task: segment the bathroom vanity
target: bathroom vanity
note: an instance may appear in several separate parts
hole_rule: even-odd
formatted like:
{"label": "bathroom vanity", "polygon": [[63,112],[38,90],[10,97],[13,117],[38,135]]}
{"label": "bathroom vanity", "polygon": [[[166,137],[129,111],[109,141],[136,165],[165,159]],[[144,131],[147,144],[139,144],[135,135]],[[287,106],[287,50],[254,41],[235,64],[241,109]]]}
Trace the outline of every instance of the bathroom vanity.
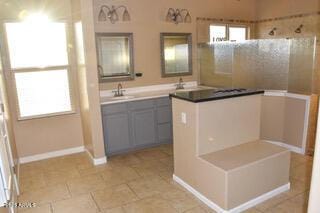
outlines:
{"label": "bathroom vanity", "polygon": [[184,187],[217,212],[241,212],[290,188],[289,178],[290,158],[290,151],[286,148],[269,143],[261,139],[261,108],[264,90],[250,90],[234,89],[232,90],[208,90],[187,92],[171,94],[173,115],[174,173],[174,180]]}
{"label": "bathroom vanity", "polygon": [[171,106],[171,100],[167,97],[162,97],[158,98],[152,98],[144,100],[129,101],[127,102],[102,105],[102,110],[104,133],[106,152],[108,156],[125,152],[157,145],[167,143],[172,143],[172,129]]}

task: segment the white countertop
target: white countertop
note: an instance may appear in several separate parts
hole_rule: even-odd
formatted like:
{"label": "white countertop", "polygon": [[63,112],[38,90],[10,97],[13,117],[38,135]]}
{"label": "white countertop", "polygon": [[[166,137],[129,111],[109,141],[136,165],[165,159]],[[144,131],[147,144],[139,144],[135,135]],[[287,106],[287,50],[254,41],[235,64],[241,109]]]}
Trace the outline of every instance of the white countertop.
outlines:
{"label": "white countertop", "polygon": [[[103,105],[119,103],[142,100],[169,96],[170,93],[174,93],[178,91],[189,91],[194,90],[209,89],[214,87],[199,86],[195,80],[191,82],[184,82],[185,90],[176,90],[176,83],[172,84],[164,84],[148,86],[140,87],[127,88],[123,88],[124,90],[124,97],[121,97],[118,99],[113,96],[112,90],[106,90],[100,91],[100,104]],[[306,95],[301,95],[290,93],[286,91],[282,90],[265,90],[265,96],[285,96],[298,98],[303,99],[310,98]]]}
{"label": "white countertop", "polygon": [[212,87],[199,86],[198,87],[197,82],[192,81],[194,82],[183,82],[186,84],[184,85],[185,89],[183,90],[175,90],[176,84],[167,84],[148,86],[143,87],[127,88],[129,89],[124,88],[124,97],[118,99],[114,97],[112,91],[114,91],[115,90],[110,90],[100,91],[100,101],[101,105],[104,105],[118,103],[133,101],[148,99],[163,97],[167,97],[171,93],[173,93],[177,91],[188,91],[192,90],[207,89]]}

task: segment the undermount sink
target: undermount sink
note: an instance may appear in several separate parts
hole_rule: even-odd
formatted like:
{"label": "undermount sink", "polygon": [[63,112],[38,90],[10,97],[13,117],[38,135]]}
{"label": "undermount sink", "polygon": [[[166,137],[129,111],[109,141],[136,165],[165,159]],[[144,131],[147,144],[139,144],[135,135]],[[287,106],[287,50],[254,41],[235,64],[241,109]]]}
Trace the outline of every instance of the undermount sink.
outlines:
{"label": "undermount sink", "polygon": [[113,97],[110,99],[115,100],[125,100],[135,98],[135,96],[129,96],[125,95],[123,96]]}

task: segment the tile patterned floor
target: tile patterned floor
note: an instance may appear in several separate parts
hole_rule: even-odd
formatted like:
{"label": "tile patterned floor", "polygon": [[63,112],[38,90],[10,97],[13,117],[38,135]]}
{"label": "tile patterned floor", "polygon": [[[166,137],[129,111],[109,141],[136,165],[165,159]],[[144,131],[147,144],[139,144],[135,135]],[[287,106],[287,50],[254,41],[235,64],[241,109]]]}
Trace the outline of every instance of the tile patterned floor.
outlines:
{"label": "tile patterned floor", "polygon": [[[173,167],[173,153],[171,144],[157,147],[110,158],[107,165],[93,166],[85,153],[50,159],[21,165],[21,189],[22,193],[19,197],[19,202],[36,202],[39,207],[32,209],[22,209],[18,212],[27,213],[172,213],[204,213],[215,212],[207,207],[189,193],[172,181]],[[296,154],[292,154],[290,178],[292,187],[290,191],[284,193],[261,204],[245,212],[249,213],[301,213],[306,212],[312,165],[312,158]]]}

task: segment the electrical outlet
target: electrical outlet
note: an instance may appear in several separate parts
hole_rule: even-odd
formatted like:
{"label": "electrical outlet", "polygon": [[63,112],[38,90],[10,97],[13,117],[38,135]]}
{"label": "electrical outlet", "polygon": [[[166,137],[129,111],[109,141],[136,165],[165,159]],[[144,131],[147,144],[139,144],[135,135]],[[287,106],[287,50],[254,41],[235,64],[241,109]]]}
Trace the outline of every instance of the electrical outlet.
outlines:
{"label": "electrical outlet", "polygon": [[187,116],[185,112],[182,112],[181,115],[181,122],[184,124],[188,123],[187,122]]}

